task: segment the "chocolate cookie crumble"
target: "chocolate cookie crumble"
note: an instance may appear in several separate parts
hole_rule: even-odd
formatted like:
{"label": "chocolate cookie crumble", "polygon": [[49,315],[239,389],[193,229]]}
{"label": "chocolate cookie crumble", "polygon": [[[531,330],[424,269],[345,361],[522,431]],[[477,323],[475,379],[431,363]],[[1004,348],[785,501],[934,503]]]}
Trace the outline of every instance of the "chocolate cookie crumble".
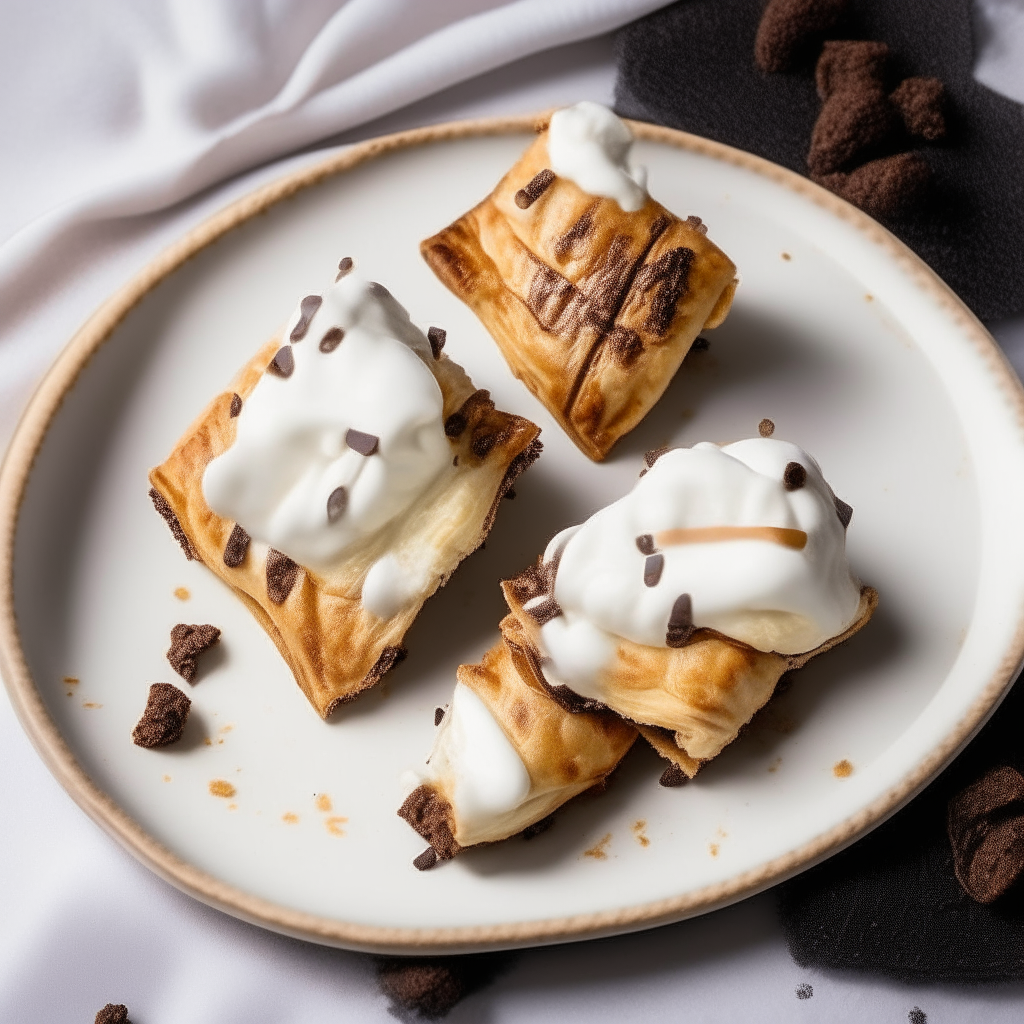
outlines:
{"label": "chocolate cookie crumble", "polygon": [[155,683],[150,686],[146,707],[132,734],[132,741],[140,747],[151,748],[161,747],[176,742],[182,735],[188,716],[191,704],[190,698],[183,692],[171,684]]}
{"label": "chocolate cookie crumble", "polygon": [[381,989],[395,1005],[391,1013],[403,1020],[411,1019],[408,1015],[435,1021],[447,1015],[460,1000],[491,983],[509,961],[507,954],[472,954],[460,956],[422,958],[386,958],[379,961],[378,978]]}
{"label": "chocolate cookie crumble", "polygon": [[774,434],[775,426],[773,421],[767,418],[763,418],[758,425],[758,430],[760,437],[769,438]]}
{"label": "chocolate cookie crumble", "polygon": [[115,1004],[109,1003],[96,1013],[94,1020],[94,1024],[130,1024],[127,1007],[123,1004]]}
{"label": "chocolate cookie crumble", "polygon": [[446,342],[446,331],[440,327],[430,326],[428,330],[427,334],[433,357],[436,360],[440,358],[443,349]]}
{"label": "chocolate cookie crumble", "polygon": [[676,764],[672,763],[663,772],[659,780],[659,785],[668,788],[672,788],[681,786],[689,782],[689,778],[683,770]]}
{"label": "chocolate cookie crumble", "polygon": [[189,624],[179,623],[171,629],[171,646],[166,655],[171,667],[189,683],[194,681],[197,672],[199,656],[220,641],[221,629],[209,624]]}

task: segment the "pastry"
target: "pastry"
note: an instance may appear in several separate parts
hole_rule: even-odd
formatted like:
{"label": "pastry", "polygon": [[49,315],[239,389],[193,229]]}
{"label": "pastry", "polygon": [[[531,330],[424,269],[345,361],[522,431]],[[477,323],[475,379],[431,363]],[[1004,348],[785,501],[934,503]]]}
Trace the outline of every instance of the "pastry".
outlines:
{"label": "pastry", "polygon": [[423,778],[398,812],[432,847],[423,860],[417,859],[417,867],[431,867],[435,858],[449,859],[466,847],[498,841],[520,833],[548,817],[557,807],[590,788],[601,787],[636,739],[636,728],[606,710],[573,715],[552,698],[542,679],[527,636],[516,618],[508,615],[501,623],[502,639],[484,655],[481,665],[460,665],[453,699],[444,713]]}
{"label": "pastry", "polygon": [[513,373],[542,401],[575,443],[593,460],[603,459],[617,439],[635,427],[661,396],[701,329],[717,327],[726,318],[737,283],[735,265],[709,238],[700,217],[678,218],[646,194],[644,171],[627,163],[633,136],[611,111],[590,101],[553,113],[548,126],[484,201],[421,245],[421,253],[443,283],[472,308],[499,345]]}
{"label": "pastry", "polygon": [[816,462],[796,445],[763,436],[720,447],[709,443],[648,454],[649,466],[631,492],[585,521],[556,535],[537,564],[503,585],[507,603],[528,638],[548,692],[571,712],[609,708],[633,722],[658,751],[692,778],[702,763],[716,756],[771,696],[780,676],[851,636],[871,618],[878,596],[851,574],[845,554],[845,534],[853,509],[833,494]]}
{"label": "pastry", "polygon": [[443,353],[444,332],[434,327],[424,336],[385,287],[365,279],[345,258],[334,283],[322,293],[303,297],[281,336],[267,343],[188,429],[165,462],[150,473],[153,501],[188,557],[197,558],[234,589],[272,637],[308,699],[323,717],[374,683],[405,654],[401,640],[426,599],[447,580],[461,560],[480,545],[490,529],[500,500],[541,451],[536,424],[496,409],[487,392],[476,389],[464,371]]}

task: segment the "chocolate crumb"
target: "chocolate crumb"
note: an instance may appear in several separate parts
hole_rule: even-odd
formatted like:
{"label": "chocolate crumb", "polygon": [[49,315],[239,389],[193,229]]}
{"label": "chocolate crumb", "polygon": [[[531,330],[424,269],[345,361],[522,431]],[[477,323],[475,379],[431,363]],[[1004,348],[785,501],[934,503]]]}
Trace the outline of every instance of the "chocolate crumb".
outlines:
{"label": "chocolate crumb", "polygon": [[813,129],[807,165],[812,175],[820,176],[838,171],[850,165],[853,160],[876,151],[894,132],[898,124],[898,116],[880,84],[865,82],[854,87],[835,90],[824,103]]}
{"label": "chocolate crumb", "polygon": [[446,331],[438,327],[432,326],[428,328],[427,336],[433,356],[435,360],[439,359],[446,342]]}
{"label": "chocolate crumb", "polygon": [[694,215],[689,215],[686,219],[687,225],[702,235],[707,235],[708,230],[707,225],[703,223],[702,219],[698,216]]}
{"label": "chocolate crumb", "polygon": [[687,593],[679,596],[674,603],[670,615],[666,636],[666,645],[671,648],[684,647],[694,629],[692,617],[692,597]]}
{"label": "chocolate crumb", "polygon": [[848,173],[839,172],[822,176],[812,176],[817,182],[874,217],[885,218],[896,217],[906,212],[923,199],[931,178],[931,168],[918,152],[906,152],[873,160]]}
{"label": "chocolate crumb", "polygon": [[289,378],[294,371],[294,356],[290,345],[286,345],[279,349],[270,363],[267,367],[267,372],[281,378]]}
{"label": "chocolate crumb", "polygon": [[549,815],[526,827],[521,833],[524,840],[530,840],[550,829],[554,823],[554,813]]}
{"label": "chocolate crumb", "polygon": [[250,543],[251,539],[247,532],[240,525],[236,523],[227,541],[223,554],[223,563],[230,568],[236,568],[244,562]]}
{"label": "chocolate crumb", "polygon": [[698,336],[691,345],[690,351],[695,352],[704,352],[709,350],[710,346],[710,340],[702,336]]}
{"label": "chocolate crumb", "polygon": [[345,333],[342,328],[335,326],[325,332],[318,346],[320,352],[324,354],[329,354],[335,350],[341,343],[344,339]]}
{"label": "chocolate crumb", "polygon": [[146,748],[155,748],[173,743],[180,739],[188,717],[191,701],[186,694],[171,684],[155,683],[150,686],[146,707],[141,717],[132,732],[132,740],[136,745]]}
{"label": "chocolate crumb", "polygon": [[530,616],[541,626],[563,614],[562,610],[555,599],[550,597],[545,601],[525,609]]}
{"label": "chocolate crumb", "polygon": [[815,68],[815,80],[819,97],[825,101],[836,91],[846,89],[856,89],[863,86],[876,85],[880,88],[883,83],[890,52],[888,46],[884,42],[843,40],[826,42]]}
{"label": "chocolate crumb", "polygon": [[472,954],[459,956],[420,958],[401,957],[380,959],[378,967],[378,980],[382,990],[394,1004],[389,1010],[393,1016],[403,1020],[420,1018],[435,1020],[442,1018],[461,1000],[494,981],[499,972],[509,964],[508,954]]}
{"label": "chocolate crumb", "polygon": [[300,318],[290,334],[290,340],[294,342],[298,341],[305,337],[312,319],[322,304],[322,297],[318,295],[308,295],[300,301]]}
{"label": "chocolate crumb", "polygon": [[353,269],[354,263],[353,259],[350,257],[345,257],[338,263],[338,272],[334,282],[340,281],[342,277],[346,276]]}
{"label": "chocolate crumb", "polygon": [[429,846],[413,860],[413,865],[420,871],[425,871],[434,867],[438,860],[437,852]]}
{"label": "chocolate crumb", "polygon": [[189,683],[194,681],[197,671],[199,656],[218,642],[221,635],[221,629],[209,624],[188,624],[180,623],[171,628],[171,647],[166,653],[167,658],[173,669]]}
{"label": "chocolate crumb", "polygon": [[450,826],[451,805],[432,788],[426,785],[420,785],[406,799],[397,813],[422,837],[428,841],[440,859],[447,860],[456,856],[461,848],[455,839]]}
{"label": "chocolate crumb", "polygon": [[445,434],[448,438],[453,440],[458,438],[466,428],[467,422],[466,416],[459,410],[451,415],[445,420],[444,427]]}
{"label": "chocolate crumb", "polygon": [[800,463],[794,462],[789,462],[785,467],[783,475],[783,480],[784,486],[787,491],[794,491],[800,489],[805,485],[807,473],[805,468]]}
{"label": "chocolate crumb", "polygon": [[514,200],[517,207],[524,210],[531,206],[555,180],[555,174],[549,169],[543,169],[525,186],[515,193]]}
{"label": "chocolate crumb", "polygon": [[655,553],[655,548],[653,535],[649,534],[644,534],[637,537],[635,541],[637,547],[640,552],[645,555],[651,555]]}
{"label": "chocolate crumb", "polygon": [[659,459],[671,449],[666,446],[647,451],[643,456],[645,464],[648,469],[652,468]]}
{"label": "chocolate crumb", "polygon": [[231,419],[238,416],[242,408],[242,399],[237,393],[233,393],[231,400],[229,414]]}
{"label": "chocolate crumb", "polygon": [[659,785],[668,788],[674,788],[684,785],[690,781],[685,772],[676,764],[672,763],[663,772],[659,780]]}
{"label": "chocolate crumb", "polygon": [[795,990],[796,997],[801,1000],[811,999],[813,995],[813,987],[808,983],[801,983]]}
{"label": "chocolate crumb", "polygon": [[284,602],[290,593],[298,576],[299,567],[290,557],[275,549],[271,548],[268,552],[266,563],[266,580],[268,596],[273,603],[279,605]]}
{"label": "chocolate crumb", "polygon": [[908,1013],[908,1024],[927,1024],[927,1014],[915,1005]]}
{"label": "chocolate crumb", "polygon": [[946,124],[944,115],[945,89],[943,82],[935,77],[911,77],[903,80],[890,97],[900,113],[908,133],[921,137],[928,141],[936,141],[946,136]]}
{"label": "chocolate crumb", "polygon": [[94,1024],[130,1024],[127,1007],[123,1004],[116,1004],[108,1003],[95,1015]]}
{"label": "chocolate crumb", "polygon": [[327,515],[329,523],[334,523],[343,515],[347,507],[348,501],[348,495],[345,487],[339,486],[332,491],[327,500]]}
{"label": "chocolate crumb", "polygon": [[664,556],[659,553],[649,555],[646,559],[644,569],[644,583],[646,587],[651,588],[655,587],[660,581],[664,567]]}
{"label": "chocolate crumb", "polygon": [[756,64],[763,71],[771,73],[792,70],[812,51],[815,44],[838,24],[847,8],[847,0],[770,0],[758,26],[754,51]]}
{"label": "chocolate crumb", "polygon": [[758,429],[760,437],[769,438],[773,435],[775,428],[774,422],[770,419],[764,418],[759,422]]}
{"label": "chocolate crumb", "polygon": [[182,528],[178,519],[170,505],[161,493],[154,488],[150,488],[149,495],[157,512],[166,522],[174,538],[179,544],[187,560],[198,560],[198,556],[189,539]]}
{"label": "chocolate crumb", "polygon": [[844,529],[848,528],[849,524],[852,519],[853,511],[853,507],[833,494],[833,499],[837,515]]}
{"label": "chocolate crumb", "polygon": [[505,499],[512,500],[516,499],[517,493],[515,490],[510,488],[503,496]]}
{"label": "chocolate crumb", "polygon": [[446,713],[444,707],[435,707],[434,722],[435,727],[440,725]]}
{"label": "chocolate crumb", "polygon": [[379,448],[379,436],[352,429],[348,429],[345,439],[347,446],[361,455],[368,457],[376,453]]}

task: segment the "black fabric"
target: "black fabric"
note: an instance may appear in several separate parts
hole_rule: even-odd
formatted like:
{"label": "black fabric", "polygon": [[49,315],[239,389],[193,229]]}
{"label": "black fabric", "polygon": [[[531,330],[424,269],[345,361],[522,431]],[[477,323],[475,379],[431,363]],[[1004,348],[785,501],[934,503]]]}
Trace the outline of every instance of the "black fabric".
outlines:
{"label": "black fabric", "polygon": [[[982,320],[995,320],[1024,311],[1024,121],[1021,106],[976,83],[972,77],[973,51],[970,0],[852,0],[848,22],[832,37],[874,39],[888,43],[892,51],[893,84],[909,74],[941,77],[950,97],[947,140],[939,144],[921,143],[919,148],[934,171],[934,187],[929,201],[911,216],[885,224],[934,268]],[[815,90],[812,62],[797,73],[765,74],[755,67],[752,48],[765,0],[684,0],[625,27],[619,32],[616,110],[624,116],[678,128],[749,151],[804,174],[811,133],[821,105]]]}

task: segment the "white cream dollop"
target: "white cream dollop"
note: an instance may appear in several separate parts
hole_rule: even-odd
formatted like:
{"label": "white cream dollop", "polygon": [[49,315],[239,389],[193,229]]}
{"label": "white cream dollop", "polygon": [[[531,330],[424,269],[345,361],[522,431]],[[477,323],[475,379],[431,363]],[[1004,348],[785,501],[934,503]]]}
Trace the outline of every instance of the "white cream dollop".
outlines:
{"label": "white cream dollop", "polygon": [[[689,594],[693,626],[711,628],[760,650],[789,654],[806,652],[844,631],[855,619],[860,603],[860,585],[850,572],[845,553],[845,532],[832,494],[815,460],[793,443],[757,437],[721,447],[707,442],[664,453],[626,496],[598,512],[571,532],[565,531],[549,545],[546,561],[562,546],[553,594],[563,613],[541,626],[546,675],[553,684],[563,683],[584,696],[601,699],[601,674],[620,638],[655,647],[666,647],[669,622],[678,599]],[[787,490],[784,475],[792,462],[803,468],[803,483]],[[655,562],[637,544],[645,536]],[[689,532],[714,528],[714,535]]]}
{"label": "white cream dollop", "polygon": [[591,101],[583,101],[573,106],[556,111],[551,117],[548,135],[548,147],[551,169],[557,175],[572,181],[589,194],[614,199],[625,212],[636,212],[647,200],[645,168],[628,163],[634,137],[625,123],[606,107]]}
{"label": "white cream dollop", "polygon": [[[351,270],[328,288],[311,319],[297,309],[287,326],[281,343],[290,353],[295,367],[285,378],[267,371],[240,408],[234,444],[209,464],[203,478],[203,495],[212,511],[241,525],[251,537],[281,551],[303,566],[328,571],[346,552],[403,513],[452,459],[443,427],[443,396],[427,364],[432,357],[428,340],[386,289]],[[309,320],[301,339],[289,340],[298,323]],[[376,437],[376,450],[365,455],[351,446],[370,448]],[[339,329],[344,337],[334,345]]]}

